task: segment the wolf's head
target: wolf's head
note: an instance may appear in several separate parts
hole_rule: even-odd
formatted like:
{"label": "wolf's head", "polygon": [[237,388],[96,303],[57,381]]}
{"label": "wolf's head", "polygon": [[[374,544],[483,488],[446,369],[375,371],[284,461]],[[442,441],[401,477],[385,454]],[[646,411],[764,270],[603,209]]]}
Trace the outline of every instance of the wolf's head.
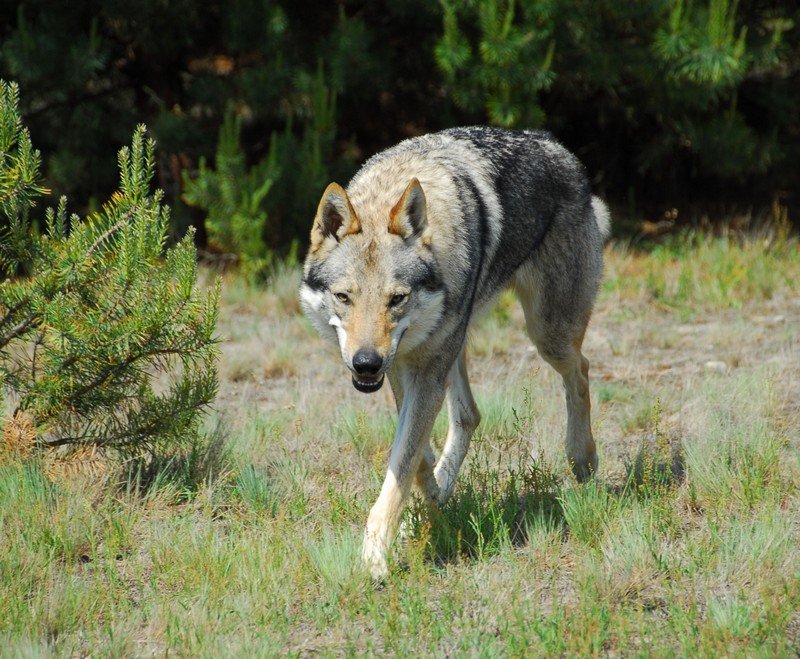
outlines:
{"label": "wolf's head", "polygon": [[442,316],[445,294],[438,265],[432,251],[424,192],[418,180],[413,178],[392,208],[380,211],[381,217],[359,217],[343,188],[333,183],[327,188],[320,201],[311,234],[311,244],[300,289],[300,298],[304,310],[322,335],[338,341],[343,360],[352,373],[353,385],[361,392],[373,392],[380,389],[387,371],[397,357],[422,343],[437,326]]}

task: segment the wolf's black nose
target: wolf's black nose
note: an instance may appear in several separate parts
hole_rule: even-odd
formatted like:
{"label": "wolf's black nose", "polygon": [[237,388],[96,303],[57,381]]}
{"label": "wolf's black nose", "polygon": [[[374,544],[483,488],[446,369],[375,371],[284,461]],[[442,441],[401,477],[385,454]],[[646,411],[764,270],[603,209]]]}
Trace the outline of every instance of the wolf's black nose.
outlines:
{"label": "wolf's black nose", "polygon": [[380,371],[383,361],[380,355],[375,350],[358,350],[353,357],[353,367],[357,374],[370,376],[375,375]]}

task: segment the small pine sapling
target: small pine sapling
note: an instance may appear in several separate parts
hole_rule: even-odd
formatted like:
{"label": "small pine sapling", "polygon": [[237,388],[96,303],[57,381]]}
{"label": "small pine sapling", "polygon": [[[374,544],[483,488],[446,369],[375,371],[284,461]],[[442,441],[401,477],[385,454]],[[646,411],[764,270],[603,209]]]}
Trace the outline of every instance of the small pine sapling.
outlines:
{"label": "small pine sapling", "polygon": [[266,198],[278,175],[276,152],[272,147],[269,156],[249,170],[241,143],[241,118],[230,108],[220,129],[214,169],[208,167],[204,158],[200,159],[199,170],[194,178],[183,172],[184,193],[182,198],[188,205],[198,207],[207,212],[206,227],[208,234],[209,247],[216,252],[233,257],[245,275],[259,277],[263,275],[270,263],[271,252],[264,239],[268,216],[265,205]]}
{"label": "small pine sapling", "polygon": [[0,91],[0,252],[3,281],[0,285],[0,380],[15,406],[35,423],[37,447],[90,446],[128,456],[193,441],[201,418],[217,393],[215,322],[217,317],[218,291],[197,291],[196,253],[191,233],[171,248],[166,245],[170,210],[162,204],[162,193],[149,191],[154,174],[154,141],[146,138],[144,125],[136,129],[130,146],[119,151],[120,188],[101,209],[82,220],[75,215],[67,216],[65,199],[47,213],[41,235],[29,222],[29,212],[43,189],[37,184],[39,158],[19,117],[17,85],[1,82]]}

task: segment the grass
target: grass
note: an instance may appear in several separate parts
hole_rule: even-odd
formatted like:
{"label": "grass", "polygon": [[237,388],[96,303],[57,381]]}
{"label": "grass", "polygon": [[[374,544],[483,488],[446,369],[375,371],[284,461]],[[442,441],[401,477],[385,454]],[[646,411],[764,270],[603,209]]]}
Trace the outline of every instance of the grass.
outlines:
{"label": "grass", "polygon": [[680,319],[693,319],[700,310],[711,307],[719,309],[742,309],[753,301],[768,300],[796,289],[800,283],[800,267],[797,263],[797,242],[784,237],[740,242],[733,238],[723,237],[710,238],[701,233],[687,232],[667,239],[653,248],[646,259],[642,259],[634,252],[620,249],[612,263],[612,276],[605,278],[604,289],[609,292],[621,292],[623,296],[649,299],[653,304],[676,312]]}
{"label": "grass", "polygon": [[[506,299],[475,328],[469,367],[483,420],[452,499],[438,512],[412,501],[385,589],[376,590],[359,567],[362,524],[379,489],[394,428],[393,402],[387,389],[367,398],[353,391],[333,349],[325,347],[291,305],[296,271],[278,272],[272,289],[262,290],[230,277],[225,284],[220,332],[226,338],[220,400],[204,440],[184,455],[106,471],[102,479],[91,473],[55,473],[44,460],[0,453],[0,656],[115,655],[253,656],[278,654],[599,655],[793,656],[800,652],[800,368],[800,312],[797,243],[738,242],[690,237],[644,252],[610,247],[605,282],[585,343],[592,364],[594,427],[601,453],[601,478],[581,487],[571,478],[561,449],[565,424],[560,380],[527,347],[520,311]],[[295,346],[291,366],[275,372],[269,367],[286,357],[267,354],[279,346]],[[447,424],[438,419],[433,441],[441,446]],[[728,365],[723,371],[704,366],[712,358]]]}

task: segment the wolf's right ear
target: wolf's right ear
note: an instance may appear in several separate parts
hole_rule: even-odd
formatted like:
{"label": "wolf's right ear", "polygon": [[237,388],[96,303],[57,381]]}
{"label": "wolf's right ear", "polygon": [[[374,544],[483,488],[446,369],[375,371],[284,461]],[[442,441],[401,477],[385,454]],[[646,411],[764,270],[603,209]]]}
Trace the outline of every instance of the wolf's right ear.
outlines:
{"label": "wolf's right ear", "polygon": [[400,199],[390,211],[390,219],[388,227],[389,232],[406,239],[412,236],[422,234],[427,225],[427,219],[426,198],[418,178],[413,178],[406,187]]}
{"label": "wolf's right ear", "polygon": [[329,237],[333,237],[338,242],[347,235],[359,233],[361,229],[360,222],[350,202],[346,192],[338,183],[331,183],[326,189],[319,203],[311,233],[311,252],[317,251]]}

